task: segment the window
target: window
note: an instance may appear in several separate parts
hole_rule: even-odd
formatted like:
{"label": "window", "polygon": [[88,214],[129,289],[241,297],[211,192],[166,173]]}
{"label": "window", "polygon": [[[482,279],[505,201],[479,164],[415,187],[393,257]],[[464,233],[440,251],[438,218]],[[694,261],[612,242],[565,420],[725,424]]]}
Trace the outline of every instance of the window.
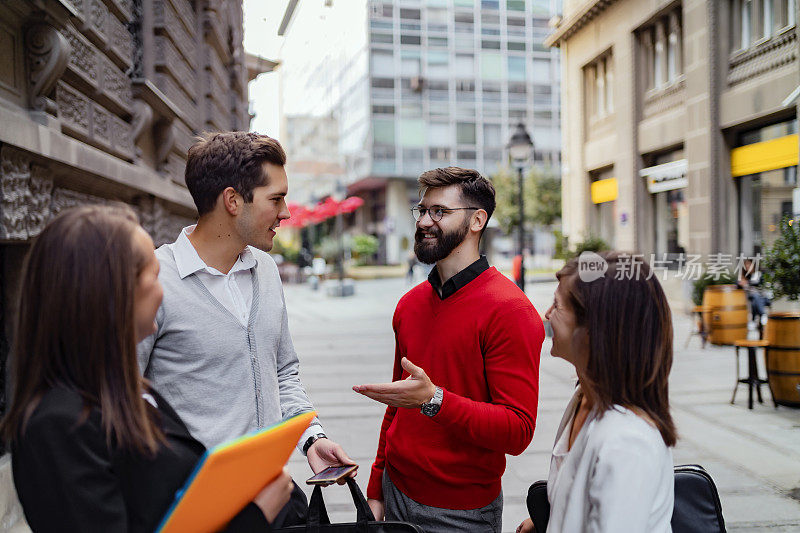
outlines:
{"label": "window", "polygon": [[427,75],[432,76],[444,77],[448,76],[449,70],[449,54],[445,51],[441,51],[429,50],[427,56],[427,69],[426,71]]}
{"label": "window", "polygon": [[393,6],[390,4],[382,4],[378,5],[372,5],[372,17],[383,17],[392,18],[393,14]]}
{"label": "window", "polygon": [[421,37],[418,35],[401,35],[401,44],[410,45],[421,45]]}
{"label": "window", "polygon": [[525,58],[521,56],[507,56],[508,79],[512,81],[526,81]]}
{"label": "window", "polygon": [[506,4],[507,10],[512,11],[525,11],[525,0],[507,0]]}
{"label": "window", "polygon": [[429,133],[431,141],[436,143],[439,145],[450,145],[453,141],[453,137],[451,124],[447,122],[440,122],[432,121],[429,125]]}
{"label": "window", "polygon": [[449,162],[450,158],[451,150],[450,148],[442,147],[431,147],[429,150],[429,154],[431,162],[436,161]]}
{"label": "window", "polygon": [[421,16],[421,13],[419,9],[400,9],[400,18],[410,20],[420,20]]}
{"label": "window", "polygon": [[483,146],[501,147],[504,145],[501,133],[501,126],[498,124],[484,124],[483,131]]}
{"label": "window", "polygon": [[455,76],[460,77],[469,78],[474,76],[475,74],[474,55],[470,54],[456,54],[455,59]]}
{"label": "window", "polygon": [[416,119],[408,118],[399,120],[400,133],[399,131],[399,140],[401,145],[405,147],[421,147],[425,146],[425,122],[421,119]]}
{"label": "window", "polygon": [[420,52],[416,50],[403,50],[401,53],[401,75],[405,77],[416,77],[420,76],[421,70],[421,66]]}
{"label": "window", "polygon": [[474,20],[473,14],[470,12],[455,12],[455,22],[458,23],[473,24]]}
{"label": "window", "polygon": [[648,90],[665,86],[675,82],[683,71],[682,50],[683,46],[681,12],[679,8],[663,16],[659,17],[656,21],[642,29],[637,34],[642,60],[642,68],[645,78],[644,86]]}
{"label": "window", "polygon": [[476,142],[476,132],[475,123],[458,122],[456,126],[456,140],[459,145],[474,145]]}
{"label": "window", "polygon": [[771,38],[787,28],[796,25],[796,0],[731,0],[731,51],[746,49],[762,40]]}
{"label": "window", "polygon": [[372,76],[390,77],[394,75],[393,60],[393,52],[390,50],[381,50],[373,49],[371,55]]}
{"label": "window", "polygon": [[611,52],[605,54],[584,68],[585,80],[585,101],[587,106],[586,115],[591,119],[596,120],[605,117],[613,112],[613,64]]}
{"label": "window", "polygon": [[371,43],[384,44],[393,44],[393,34],[387,34],[372,32],[370,38]]}
{"label": "window", "polygon": [[544,81],[550,79],[550,60],[546,59],[534,58],[532,65],[532,74],[534,81]]}
{"label": "window", "polygon": [[448,41],[447,37],[428,37],[428,45],[432,47],[436,47],[445,48],[448,46]]}
{"label": "window", "polygon": [[507,44],[508,50],[513,51],[525,51],[526,47],[524,42],[515,42],[509,41]]}
{"label": "window", "polygon": [[395,141],[394,122],[392,119],[373,119],[372,123],[373,127],[373,139],[376,144],[393,145]]}
{"label": "window", "polygon": [[372,78],[372,88],[394,88],[394,79],[390,78]]}
{"label": "window", "polygon": [[394,114],[395,109],[394,105],[376,105],[378,104],[372,106],[372,114]]}
{"label": "window", "polygon": [[500,53],[486,52],[481,53],[481,77],[485,79],[496,80],[502,79],[502,56]]}

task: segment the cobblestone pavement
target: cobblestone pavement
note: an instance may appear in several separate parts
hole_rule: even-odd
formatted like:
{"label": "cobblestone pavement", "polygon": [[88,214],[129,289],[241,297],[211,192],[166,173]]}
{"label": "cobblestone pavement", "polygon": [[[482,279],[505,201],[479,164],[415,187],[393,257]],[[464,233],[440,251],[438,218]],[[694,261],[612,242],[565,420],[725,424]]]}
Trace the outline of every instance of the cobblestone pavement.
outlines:
{"label": "cobblestone pavement", "polygon": [[[800,486],[800,410],[773,407],[767,389],[764,403],[748,411],[746,386],[742,385],[735,406],[729,403],[735,377],[733,348],[710,346],[703,350],[697,337],[692,338],[687,349],[683,348],[692,328],[692,320],[680,312],[674,311],[675,361],[671,377],[671,399],[680,439],[674,451],[675,464],[700,463],[711,473],[719,488],[726,522],[730,531],[800,532],[800,503],[789,495]],[[333,298],[302,285],[285,285],[291,330],[300,360],[303,380],[328,432],[361,466],[358,482],[364,491],[374,455],[383,411],[382,406],[350,391],[353,384],[390,380],[394,345],[390,321],[398,298],[411,287],[401,279],[356,282],[356,295],[348,298]],[[550,344],[546,339],[542,353],[539,408],[536,432],[530,447],[518,457],[509,457],[503,484],[505,501],[504,531],[513,531],[526,514],[525,497],[529,484],[547,476],[550,453],[558,423],[576,380],[570,364],[549,355]],[[326,502],[333,521],[348,521],[355,516],[348,491],[343,486],[325,489]],[[542,315],[551,302],[556,283],[533,283],[526,293]],[[305,459],[296,452],[289,464],[294,477],[300,484],[311,475]]]}

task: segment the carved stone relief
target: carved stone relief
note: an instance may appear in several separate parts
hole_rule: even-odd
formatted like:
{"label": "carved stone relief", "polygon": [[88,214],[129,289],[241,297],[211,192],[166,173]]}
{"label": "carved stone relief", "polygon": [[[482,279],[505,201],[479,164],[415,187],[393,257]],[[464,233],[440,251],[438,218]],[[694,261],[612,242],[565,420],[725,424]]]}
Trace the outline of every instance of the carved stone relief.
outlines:
{"label": "carved stone relief", "polygon": [[85,78],[90,83],[95,84],[98,77],[97,68],[98,62],[96,49],[72,27],[67,26],[63,33],[71,46],[69,64],[70,68]]}
{"label": "carved stone relief", "polygon": [[30,159],[22,152],[4,145],[0,152],[0,240],[25,240],[39,234],[50,217],[50,200],[54,184],[47,176],[47,169],[36,164],[32,165]]}
{"label": "carved stone relief", "polygon": [[772,38],[768,41],[741,53],[731,59],[729,64],[728,77],[728,85],[734,85],[753,78],[765,73],[796,61],[798,56],[797,49],[797,34],[793,31]]}
{"label": "carved stone relief", "polygon": [[89,135],[89,128],[91,108],[91,104],[88,98],[65,84],[59,82],[56,92],[57,98],[58,114],[59,118],[72,128],[77,130],[85,135]]}
{"label": "carved stone relief", "polygon": [[28,29],[26,36],[26,46],[29,70],[29,99],[31,107],[36,110],[56,114],[56,104],[48,97],[52,92],[58,79],[63,73],[69,60],[71,48],[66,38],[52,26],[45,24],[37,24]]}
{"label": "carved stone relief", "polygon": [[182,228],[195,223],[192,219],[175,215],[169,212],[160,201],[149,196],[140,198],[133,207],[139,217],[141,225],[150,235],[153,240],[156,247],[166,243],[174,242]]}
{"label": "carved stone relief", "polygon": [[121,72],[111,61],[106,58],[103,65],[102,91],[114,99],[122,106],[129,109],[132,104],[132,92],[130,79]]}

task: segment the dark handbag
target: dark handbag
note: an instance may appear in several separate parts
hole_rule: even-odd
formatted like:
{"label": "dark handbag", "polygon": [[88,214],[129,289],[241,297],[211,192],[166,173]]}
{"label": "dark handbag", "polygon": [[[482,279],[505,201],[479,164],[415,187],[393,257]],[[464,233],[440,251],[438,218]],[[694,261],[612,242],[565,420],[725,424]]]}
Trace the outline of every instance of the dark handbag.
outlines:
{"label": "dark handbag", "polygon": [[713,480],[703,467],[696,465],[681,465],[675,467],[675,485],[674,508],[671,524],[673,533],[693,533],[697,532],[722,533],[726,532],[725,524],[718,492]]}
{"label": "dark handbag", "polygon": [[529,514],[535,527],[536,533],[545,533],[549,519],[550,509],[550,505],[547,493],[547,481],[541,480],[533,483],[529,489],[526,502]]}
{"label": "dark handbag", "polygon": [[[672,533],[725,533],[726,529],[718,492],[711,476],[700,465],[680,465],[674,467],[674,507],[671,522]],[[550,506],[547,494],[547,481],[536,481],[529,489],[526,503],[537,533],[545,533],[549,518]]]}
{"label": "dark handbag", "polygon": [[331,524],[327,512],[322,495],[322,489],[320,485],[315,486],[310,499],[307,524],[276,529],[275,532],[296,533],[304,532],[313,533],[348,533],[352,532],[363,533],[423,533],[421,528],[410,523],[394,521],[376,521],[372,512],[361,490],[353,479],[348,477],[347,481],[356,509],[356,522]]}

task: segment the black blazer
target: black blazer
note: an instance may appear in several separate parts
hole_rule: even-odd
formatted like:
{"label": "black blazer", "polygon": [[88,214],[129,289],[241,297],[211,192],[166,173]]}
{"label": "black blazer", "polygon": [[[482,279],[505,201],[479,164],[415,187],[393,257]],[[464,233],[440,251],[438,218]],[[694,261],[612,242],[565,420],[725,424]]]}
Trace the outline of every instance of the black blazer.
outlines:
{"label": "black blazer", "polygon": [[[14,441],[11,448],[14,482],[28,523],[34,532],[61,532],[70,531],[93,532],[152,532],[158,525],[173,501],[176,492],[183,484],[205,449],[203,445],[192,437],[179,417],[166,401],[156,393],[152,393],[158,405],[158,414],[168,445],[161,445],[153,458],[107,445],[99,408],[92,408],[86,420],[82,422],[83,400],[77,392],[58,386],[45,394],[33,413],[22,436]],[[251,502],[228,525],[226,531],[269,531],[270,527],[262,512]]]}

